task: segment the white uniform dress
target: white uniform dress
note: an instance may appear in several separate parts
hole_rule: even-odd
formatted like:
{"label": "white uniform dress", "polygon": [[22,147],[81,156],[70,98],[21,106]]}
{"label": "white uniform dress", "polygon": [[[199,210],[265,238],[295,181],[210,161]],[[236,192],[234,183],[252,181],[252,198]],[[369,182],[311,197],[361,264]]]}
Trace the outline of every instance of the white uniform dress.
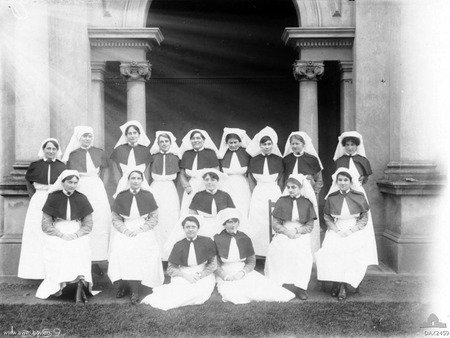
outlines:
{"label": "white uniform dress", "polygon": [[[235,304],[244,304],[253,301],[263,301],[286,302],[294,298],[294,294],[286,289],[278,285],[266,277],[254,270],[245,275],[242,279],[234,281],[225,281],[221,278],[217,276],[217,286],[218,290],[221,295],[224,302],[231,302]],[[245,265],[245,258],[240,259],[239,250],[235,238],[231,238],[228,258],[220,257],[223,263],[221,267],[224,271],[226,275],[232,275],[242,270]]]}
{"label": "white uniform dress", "polygon": [[[141,303],[150,305],[153,307],[166,311],[175,308],[190,305],[197,305],[202,304],[210,298],[215,286],[215,281],[214,274],[211,274],[192,284],[182,277],[172,277],[170,284],[165,284],[154,289],[153,293],[144,298]],[[190,274],[194,274],[204,270],[206,263],[198,264],[197,262],[194,245],[191,241],[187,262],[189,266],[180,266],[181,270]]]}
{"label": "white uniform dress", "polygon": [[[108,270],[108,276],[112,282],[119,280],[139,280],[142,284],[152,288],[161,285],[164,281],[164,275],[158,245],[154,229],[139,233],[136,237],[130,237],[121,233],[114,229],[114,235],[112,240]],[[140,216],[136,201],[136,197],[133,197],[129,216],[119,215],[125,219],[123,220],[128,230],[133,231],[141,227],[144,223],[148,214]]]}

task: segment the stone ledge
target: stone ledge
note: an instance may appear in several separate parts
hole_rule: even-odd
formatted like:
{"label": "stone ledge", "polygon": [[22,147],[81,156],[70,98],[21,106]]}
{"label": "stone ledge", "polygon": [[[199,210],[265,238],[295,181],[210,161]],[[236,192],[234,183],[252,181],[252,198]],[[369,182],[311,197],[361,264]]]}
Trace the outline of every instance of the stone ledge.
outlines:
{"label": "stone ledge", "polygon": [[117,27],[105,28],[93,27],[88,29],[88,34],[91,46],[94,47],[143,47],[150,50],[152,45],[155,44],[160,45],[164,38],[159,28],[115,28]]}
{"label": "stone ledge", "polygon": [[431,237],[417,236],[403,236],[388,229],[387,229],[382,233],[382,237],[386,238],[398,244],[429,244],[434,242],[432,238]]}
{"label": "stone ledge", "polygon": [[446,186],[445,182],[441,181],[426,181],[411,179],[411,182],[407,179],[401,180],[392,180],[384,179],[377,182],[379,188],[381,193],[396,195],[439,195]]}
{"label": "stone ledge", "polygon": [[312,48],[335,47],[352,48],[355,35],[355,27],[287,27],[284,31],[281,40],[287,45],[289,44],[298,48],[305,47]]}

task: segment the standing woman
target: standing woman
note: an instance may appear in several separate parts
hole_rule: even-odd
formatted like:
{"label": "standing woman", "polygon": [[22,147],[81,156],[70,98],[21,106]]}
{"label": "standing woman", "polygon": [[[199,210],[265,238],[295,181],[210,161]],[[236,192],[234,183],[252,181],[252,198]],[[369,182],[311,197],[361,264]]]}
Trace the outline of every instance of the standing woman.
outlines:
{"label": "standing woman", "polygon": [[38,153],[39,160],[31,163],[26,173],[25,177],[30,200],[24,224],[21,251],[18,269],[18,277],[26,279],[41,279],[45,278],[44,262],[42,258],[44,234],[41,227],[42,215],[42,208],[48,196],[48,190],[58,177],[66,168],[65,164],[59,160],[62,154],[58,141],[53,138],[47,138],[42,144]]}
{"label": "standing woman", "polygon": [[249,183],[247,180],[247,172],[250,159],[250,155],[244,150],[250,142],[245,130],[237,128],[225,128],[224,129],[219,150],[219,155],[222,171],[229,176],[222,186],[223,190],[228,192],[231,196],[237,208],[241,213],[244,223],[246,223],[250,204],[251,194]]}
{"label": "standing woman", "polygon": [[151,148],[152,160],[150,172],[152,180],[151,188],[158,206],[158,225],[155,229],[156,234],[160,249],[162,259],[166,261],[168,256],[164,254],[164,246],[169,236],[179,217],[180,204],[175,182],[179,172],[179,149],[176,143],[176,138],[171,132],[165,131],[157,131],[155,139],[156,141]]}
{"label": "standing woman", "polygon": [[[78,126],[74,128],[74,133],[64,154],[63,159],[66,163],[68,169],[77,170],[80,175],[78,190],[87,197],[94,210],[93,215],[93,226],[91,234],[91,255],[92,261],[100,261],[107,260],[108,256],[109,237],[111,225],[111,212],[109,202],[103,182],[102,178],[107,182],[106,171],[108,164],[107,159],[103,150],[93,146],[94,132],[92,128],[88,126]],[[102,274],[99,266],[94,264],[95,273]]]}
{"label": "standing woman", "polygon": [[335,161],[336,169],[343,167],[359,173],[358,181],[362,184],[365,184],[372,173],[372,171],[369,160],[366,158],[366,154],[362,136],[361,134],[355,131],[349,131],[341,134],[338,139],[338,143],[336,149],[333,159]]}
{"label": "standing woman", "polygon": [[252,194],[249,212],[249,227],[248,234],[253,242],[256,254],[262,256],[266,256],[270,238],[268,200],[275,202],[280,197],[283,178],[283,164],[280,151],[277,145],[278,139],[276,132],[270,127],[267,126],[255,135],[246,150],[252,157],[249,164],[249,172],[251,177],[256,184]]}
{"label": "standing woman", "polygon": [[333,282],[331,295],[341,300],[345,299],[348,284],[357,289],[364,277],[368,265],[378,264],[376,246],[373,228],[369,215],[369,206],[362,187],[359,182],[357,173],[347,168],[339,168],[333,176],[333,184],[327,196],[324,211],[324,218],[328,229],[321,249],[316,253],[317,273],[318,280]]}
{"label": "standing woman", "polygon": [[181,162],[180,163],[180,179],[184,192],[181,205],[181,215],[187,214],[192,199],[202,186],[203,182],[201,176],[198,175],[198,171],[205,168],[213,168],[219,170],[218,150],[206,131],[199,129],[193,129],[187,133],[183,139],[180,149]]}
{"label": "standing woman", "polygon": [[139,169],[134,169],[129,174],[125,173],[128,179],[126,185],[117,187],[112,214],[113,224],[115,233],[112,240],[109,262],[108,275],[116,287],[116,297],[121,299],[126,293],[131,288],[131,303],[136,304],[139,300],[139,284],[152,288],[161,285],[164,279],[158,243],[156,239],[154,228],[158,225],[158,207],[148,184],[144,182],[143,172]]}
{"label": "standing woman", "polygon": [[36,294],[36,298],[47,299],[50,295],[59,296],[66,285],[76,283],[77,287],[75,298],[77,303],[87,302],[86,292],[90,292],[92,288],[90,234],[92,227],[92,207],[85,195],[77,191],[80,176],[76,170],[64,170],[49,191],[48,197],[43,208],[42,229],[45,234],[43,255],[45,267],[45,278],[39,287]]}
{"label": "standing woman", "polygon": [[[306,176],[312,187],[315,193],[316,201],[313,203],[315,207],[316,215],[318,215],[317,204],[317,199],[321,189],[323,186],[322,172],[323,167],[321,162],[309,136],[305,132],[297,131],[290,134],[285,146],[283,161],[284,166],[285,184],[290,174],[301,174]],[[314,254],[320,247],[320,226],[317,218],[311,234],[311,249]]]}

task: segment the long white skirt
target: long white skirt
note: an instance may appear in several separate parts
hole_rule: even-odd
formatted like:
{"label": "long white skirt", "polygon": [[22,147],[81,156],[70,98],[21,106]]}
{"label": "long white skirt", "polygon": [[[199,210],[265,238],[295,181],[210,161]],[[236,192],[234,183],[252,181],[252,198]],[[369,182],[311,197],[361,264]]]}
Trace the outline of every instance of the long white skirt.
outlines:
{"label": "long white skirt", "polygon": [[[263,301],[286,302],[296,297],[293,293],[275,283],[254,270],[244,276],[241,280],[233,281],[225,281],[221,278],[217,276],[217,284],[218,290],[221,295],[224,302],[231,302],[235,304],[245,304],[254,301]],[[234,274],[241,270],[245,264],[244,262],[225,262],[222,266],[226,274]]]}
{"label": "long white skirt", "polygon": [[[173,277],[170,283],[158,287],[153,290],[153,293],[144,298],[141,303],[150,305],[155,308],[167,311],[166,310],[189,305],[199,305],[204,303],[210,298],[215,286],[215,279],[213,274],[201,279],[195,283],[191,283],[181,277]],[[182,267],[183,270],[189,273],[195,273],[203,270],[205,264],[201,264],[201,265],[189,267]]]}
{"label": "long white skirt", "polygon": [[252,241],[256,255],[262,256],[266,256],[269,244],[271,230],[269,226],[269,208],[268,201],[271,200],[275,203],[281,195],[280,189],[276,182],[264,182],[258,181],[258,182],[253,192],[250,204],[248,234]]}
{"label": "long white skirt", "polygon": [[164,261],[168,259],[168,255],[165,253],[164,246],[167,241],[169,236],[177,222],[179,217],[180,205],[178,194],[174,182],[171,180],[154,180],[151,185],[152,191],[158,206],[158,224],[154,229],[159,244],[161,257]]}
{"label": "long white skirt", "polygon": [[[373,253],[369,250],[371,238],[370,232],[374,230],[367,224],[364,229],[356,232],[346,237],[342,237],[332,230],[327,230],[321,249],[316,253],[317,275],[317,279],[326,281],[343,282],[347,283],[356,288],[360,283],[364,277],[368,265],[370,265],[373,258]],[[356,223],[356,218],[340,220],[335,224],[342,230],[347,229]]]}
{"label": "long white skirt", "polygon": [[223,190],[229,193],[236,207],[240,212],[243,218],[246,219],[248,218],[249,208],[250,208],[251,192],[248,181],[245,176],[240,174],[229,174],[227,179],[224,181],[222,186]]}
{"label": "long white skirt", "polygon": [[191,186],[192,190],[190,194],[187,194],[185,190],[183,193],[182,200],[181,204],[180,215],[188,214],[189,210],[189,207],[196,193],[203,189],[204,189],[204,184],[202,179],[203,178],[194,176],[190,178],[189,183]]}
{"label": "long white skirt", "polygon": [[[66,284],[75,282],[81,277],[86,281],[91,289],[92,285],[91,266],[90,236],[86,235],[74,240],[67,241],[55,236],[51,236],[44,234],[44,249],[43,254],[45,269],[45,278],[39,287],[36,293],[37,298],[45,299],[52,295],[60,295],[62,289]],[[54,226],[61,232],[68,234],[74,233],[79,230],[80,226],[77,221],[57,221]]]}
{"label": "long white skirt", "polygon": [[[149,287],[156,287],[163,284],[164,280],[164,275],[160,256],[159,249],[154,230],[143,232],[134,237],[130,237],[114,230],[109,260],[108,273],[111,282],[119,280],[136,280]],[[131,231],[133,231],[140,227],[146,220],[142,217],[138,218],[125,220],[126,227]]]}
{"label": "long white skirt", "polygon": [[47,199],[48,195],[47,189],[37,189],[34,195],[31,197],[24,224],[20,257],[18,269],[18,277],[28,279],[44,279],[45,277],[44,259],[42,254],[44,250],[44,237],[45,233],[42,230],[42,209]]}
{"label": "long white skirt", "polygon": [[287,284],[293,284],[297,287],[306,290],[310,279],[313,260],[311,249],[311,238],[310,234],[306,234],[302,235],[298,238],[292,239],[283,234],[277,234],[270,243],[266,260],[264,274],[278,285]]}
{"label": "long white skirt", "polygon": [[109,202],[103,182],[97,175],[89,176],[81,174],[79,184],[77,190],[85,195],[91,204],[94,211],[92,212],[93,220],[93,227],[90,234],[91,238],[91,243],[92,261],[100,261],[108,259],[109,238],[112,224],[111,213]]}

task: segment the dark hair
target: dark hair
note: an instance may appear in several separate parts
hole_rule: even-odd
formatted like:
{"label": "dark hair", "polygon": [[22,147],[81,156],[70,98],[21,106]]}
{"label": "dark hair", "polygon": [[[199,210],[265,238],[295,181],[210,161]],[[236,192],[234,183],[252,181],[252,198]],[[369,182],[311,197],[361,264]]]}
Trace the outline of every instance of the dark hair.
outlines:
{"label": "dark hair", "polygon": [[225,142],[227,142],[231,139],[236,139],[240,142],[242,142],[241,138],[236,134],[234,133],[229,133],[231,134],[227,134],[225,138]]}
{"label": "dark hair", "polygon": [[268,136],[263,136],[260,140],[260,142],[258,143],[262,144],[268,142],[266,141],[270,141],[273,142],[271,138]]}
{"label": "dark hair", "polygon": [[144,177],[142,172],[138,170],[134,170],[130,172],[128,176],[128,179],[130,179],[130,177],[133,173],[137,173],[141,176],[142,180]]}
{"label": "dark hair", "polygon": [[66,177],[61,181],[64,182],[67,180],[70,180],[74,178],[74,177],[77,178],[78,182],[79,181],[79,177],[75,175],[70,175]]}
{"label": "dark hair", "polygon": [[294,184],[298,186],[300,188],[302,188],[302,184],[296,179],[291,177],[287,179],[286,182],[286,187],[288,182],[289,184],[289,182]]}
{"label": "dark hair", "polygon": [[209,175],[211,178],[216,180],[219,181],[219,177],[216,173],[212,172],[206,172],[206,173],[202,175],[203,180],[204,179]]}
{"label": "dark hair", "polygon": [[342,140],[341,144],[345,147],[345,145],[347,141],[351,141],[355,143],[357,147],[358,145],[359,147],[360,142],[359,138],[351,136],[347,137],[344,137]]}
{"label": "dark hair", "polygon": [[200,134],[201,138],[204,140],[206,139],[204,135],[199,131],[198,130],[194,130],[190,135],[190,139],[192,139],[195,135],[196,133]]}
{"label": "dark hair", "polygon": [[189,216],[185,217],[181,224],[183,228],[188,221],[193,222],[196,224],[198,228],[200,228],[200,224],[197,218],[193,216]]}
{"label": "dark hair", "polygon": [[296,139],[305,145],[305,141],[302,136],[295,134],[293,135],[289,138],[289,142],[292,142],[292,139]]}
{"label": "dark hair", "polygon": [[239,218],[234,218],[236,217],[232,218],[225,220],[226,221],[222,224],[224,225],[228,222],[230,221],[235,222],[236,222],[240,223]]}
{"label": "dark hair", "polygon": [[43,144],[42,149],[45,149],[48,143],[52,143],[56,148],[58,151],[59,149],[59,145],[56,141],[52,140],[49,140]]}
{"label": "dark hair", "polygon": [[158,144],[160,139],[162,137],[169,139],[170,142],[172,142],[171,137],[166,133],[162,133],[158,136],[158,142],[157,140]]}
{"label": "dark hair", "polygon": [[130,128],[134,128],[138,133],[139,134],[141,133],[139,128],[137,126],[133,125],[129,125],[125,130],[125,134],[126,136]]}
{"label": "dark hair", "polygon": [[338,174],[336,176],[336,180],[337,180],[339,176],[344,176],[348,178],[349,178],[350,182],[352,182],[352,177],[349,173],[345,171],[340,171],[342,172],[338,172]]}

